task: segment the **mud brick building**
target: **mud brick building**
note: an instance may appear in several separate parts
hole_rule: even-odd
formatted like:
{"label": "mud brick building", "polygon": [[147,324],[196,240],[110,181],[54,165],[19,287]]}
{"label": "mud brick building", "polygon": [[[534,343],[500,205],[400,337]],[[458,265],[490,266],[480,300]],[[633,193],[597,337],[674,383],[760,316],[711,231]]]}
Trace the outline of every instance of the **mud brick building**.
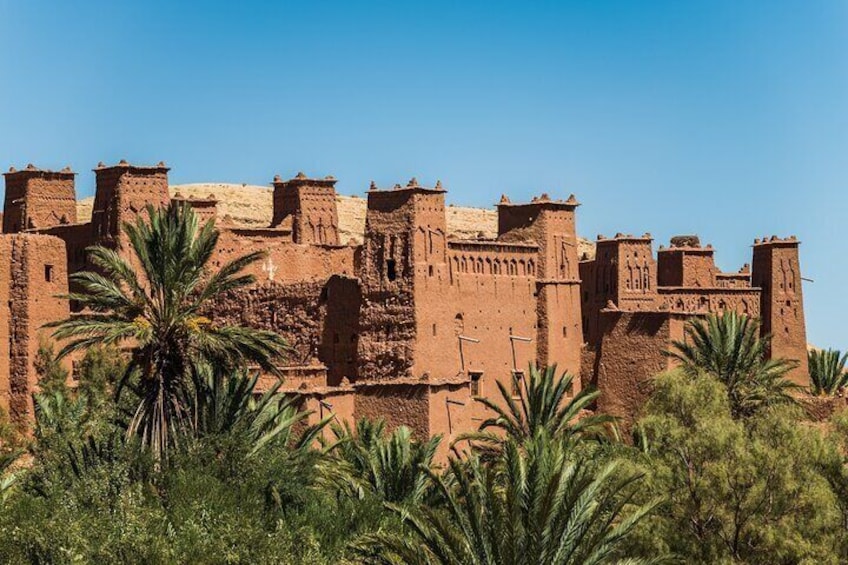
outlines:
{"label": "mud brick building", "polygon": [[[256,248],[267,252],[266,259],[252,267],[257,284],[224,297],[208,311],[213,320],[239,323],[280,332],[292,347],[284,368],[286,391],[299,394],[316,419],[333,412],[340,419],[384,417],[390,425],[407,425],[420,435],[443,434],[448,439],[475,428],[485,416],[472,395],[496,396],[497,381],[516,393],[529,363],[554,364],[576,375],[572,395],[591,383],[602,390],[599,408],[629,421],[644,400],[651,376],[669,367],[661,352],[682,335],[685,322],[695,316],[732,309],[762,318],[764,331],[774,334],[772,355],[797,359],[801,365],[791,376],[800,383],[807,382],[806,341],[797,240],[772,237],[754,242],[752,265],[732,274],[717,270],[711,246],[702,247],[695,236],[676,238],[654,256],[650,234],[597,239],[595,257],[578,257],[575,197],[557,201],[544,194],[526,203],[513,203],[504,195],[497,206],[498,230],[496,238],[460,239],[447,232],[444,188],[422,186],[415,180],[386,189],[369,187],[363,244],[340,241],[334,177],[310,178],[301,173],[289,180],[274,179],[273,215],[269,227],[248,229],[219,222],[221,236],[213,267]],[[21,421],[31,415],[31,395],[37,385],[33,362],[45,322],[67,316],[70,305],[54,296],[67,288],[67,275],[86,268],[85,247],[95,244],[124,248],[120,224],[170,200],[166,165],[137,166],[124,162],[95,168],[96,192],[91,222],[77,223],[74,173],[67,169],[56,172],[31,167],[6,173],[6,194],[0,250],[0,333],[0,404]],[[198,200],[174,195],[194,208],[204,222],[217,217],[215,195]]]}

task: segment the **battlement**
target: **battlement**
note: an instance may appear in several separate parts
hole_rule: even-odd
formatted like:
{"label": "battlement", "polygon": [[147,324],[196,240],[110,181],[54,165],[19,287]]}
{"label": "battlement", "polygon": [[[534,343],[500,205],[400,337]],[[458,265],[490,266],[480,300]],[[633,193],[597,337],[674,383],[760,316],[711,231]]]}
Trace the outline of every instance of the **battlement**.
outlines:
{"label": "battlement", "polygon": [[373,195],[376,199],[390,199],[392,195],[404,198],[410,194],[438,194],[447,192],[438,179],[434,187],[426,187],[420,184],[416,178],[412,177],[406,185],[396,184],[391,189],[381,189],[372,181],[369,188],[368,195],[369,201]]}
{"label": "battlement", "polygon": [[9,168],[8,172],[2,174],[8,179],[13,177],[26,178],[38,177],[41,178],[64,178],[73,177],[77,174],[70,169],[69,165],[58,171],[48,169],[42,169],[30,163],[25,168],[18,170],[13,166]]}
{"label": "battlement", "polygon": [[773,234],[771,237],[763,237],[762,239],[756,238],[752,247],[759,248],[776,246],[781,247],[792,247],[800,245],[800,242],[794,234],[785,238],[781,238]]}

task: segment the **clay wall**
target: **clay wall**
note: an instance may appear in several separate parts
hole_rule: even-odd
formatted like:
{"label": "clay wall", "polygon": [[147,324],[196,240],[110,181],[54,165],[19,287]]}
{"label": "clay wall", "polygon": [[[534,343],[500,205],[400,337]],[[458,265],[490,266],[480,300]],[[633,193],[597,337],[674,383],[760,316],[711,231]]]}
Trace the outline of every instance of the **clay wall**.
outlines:
{"label": "clay wall", "polygon": [[[582,331],[581,312],[580,283],[576,281],[572,283],[543,282],[537,283],[537,296],[538,340],[537,355],[538,363],[543,366],[556,364],[559,371],[567,371],[573,375],[581,375],[581,351],[584,340]],[[580,389],[580,379],[576,379],[573,388],[575,395]]]}
{"label": "clay wall", "polygon": [[26,169],[19,171],[11,170],[4,174],[6,187],[4,208],[3,233],[15,233],[31,229],[39,229],[59,225],[76,223],[76,201],[74,185],[75,174],[68,168],[58,172],[38,169],[32,165],[28,165]]}
{"label": "clay wall", "polygon": [[430,434],[430,414],[429,406],[430,400],[429,387],[428,383],[388,383],[364,384],[357,386],[354,402],[354,414],[357,419],[366,418],[374,420],[381,419],[385,420],[389,430],[402,426],[407,426],[417,438],[428,438]]}
{"label": "clay wall", "polygon": [[95,243],[92,238],[92,225],[89,223],[81,224],[63,225],[36,231],[35,233],[50,235],[57,237],[65,242],[67,259],[67,272],[71,274],[88,268],[86,253],[86,249]]}
{"label": "clay wall", "polygon": [[444,383],[431,385],[429,389],[429,435],[442,435],[442,440],[437,450],[435,459],[438,464],[446,462],[450,453],[451,443],[458,438],[460,434],[477,429],[486,415],[479,403],[471,399],[469,383]]}
{"label": "clay wall", "polygon": [[632,424],[650,395],[653,377],[671,368],[671,360],[663,354],[674,340],[682,340],[686,317],[666,312],[634,312],[604,311],[602,315],[603,333],[595,362],[595,373],[597,377],[597,386],[601,393],[598,399],[598,411],[620,418],[619,424],[625,437],[629,436]]}
{"label": "clay wall", "polygon": [[12,302],[10,293],[12,289],[12,251],[13,237],[0,235],[0,409],[9,414],[11,397],[11,375],[10,368],[12,349],[16,346],[11,342],[15,331],[12,325],[13,311],[18,315],[19,305]]}
{"label": "clay wall", "polygon": [[756,240],[753,250],[752,277],[752,285],[762,289],[761,299],[762,329],[764,334],[771,334],[771,356],[777,358],[795,359],[799,366],[790,373],[790,378],[798,384],[806,387],[809,383],[809,375],[807,363],[807,346],[801,275],[799,260],[799,242],[793,237],[782,239],[773,236],[768,239]]}
{"label": "clay wall", "polygon": [[328,366],[327,385],[338,386],[346,379],[354,383],[358,377],[358,359],[357,355],[359,336],[359,318],[362,301],[361,290],[357,279],[335,275],[327,282],[324,291],[325,315],[319,351],[319,359]]}
{"label": "clay wall", "polygon": [[575,220],[575,210],[579,205],[573,195],[566,201],[555,201],[544,195],[527,204],[512,204],[504,197],[498,207],[498,239],[511,242],[523,241],[537,244],[539,248],[538,269],[538,278],[544,280],[576,280],[578,276],[577,242]]}
{"label": "clay wall", "polygon": [[256,373],[260,374],[254,390],[257,394],[266,392],[282,380],[280,392],[302,392],[325,388],[327,384],[327,367],[322,364],[315,364],[311,365],[287,365],[278,367],[281,374],[280,376],[264,373],[259,366],[251,366],[248,370],[251,375]]}
{"label": "clay wall", "polygon": [[4,362],[0,367],[0,395],[7,406],[11,420],[22,426],[33,417],[33,405],[32,394],[37,391],[38,377],[34,366],[38,349],[42,343],[48,340],[50,332],[41,328],[45,323],[69,316],[68,302],[56,296],[68,290],[64,242],[57,238],[41,235],[19,234],[3,236],[0,246],[0,262],[3,266],[0,276],[1,293],[4,300],[4,327],[1,333],[6,337],[4,349]]}
{"label": "clay wall", "polygon": [[422,334],[418,343],[427,372],[438,378],[459,375],[476,380],[475,395],[497,396],[496,380],[510,388],[514,370],[526,371],[528,364],[536,358],[536,283],[533,274],[537,255],[535,245],[498,242],[478,242],[450,241],[449,246],[451,284],[439,289],[429,289],[430,303],[421,308]]}
{"label": "clay wall", "polygon": [[230,324],[238,324],[277,332],[284,337],[290,348],[284,361],[284,365],[312,365],[320,362],[319,352],[324,329],[326,305],[322,296],[326,284],[304,282],[291,284],[265,284],[230,292],[208,306],[206,315],[215,322]]}
{"label": "clay wall", "polygon": [[315,391],[305,391],[300,393],[303,402],[302,409],[312,413],[306,419],[307,425],[313,425],[328,417],[332,418],[331,424],[324,428],[323,437],[327,440],[333,441],[334,436],[330,427],[334,423],[341,425],[347,424],[353,429],[356,420],[355,411],[355,392],[352,387],[336,387]]}
{"label": "clay wall", "polygon": [[248,267],[245,272],[253,274],[260,283],[275,282],[287,284],[302,281],[325,281],[334,274],[349,276],[355,276],[357,269],[357,248],[350,246],[341,246],[293,244],[287,232],[274,229],[221,229],[218,245],[210,265],[217,268],[252,251],[259,250],[266,252],[266,257]]}

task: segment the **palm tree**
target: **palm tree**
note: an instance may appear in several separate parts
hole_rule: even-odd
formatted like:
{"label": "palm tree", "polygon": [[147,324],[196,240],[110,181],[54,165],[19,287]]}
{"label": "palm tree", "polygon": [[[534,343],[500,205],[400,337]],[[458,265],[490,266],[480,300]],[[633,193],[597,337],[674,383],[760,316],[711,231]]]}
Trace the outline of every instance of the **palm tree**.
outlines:
{"label": "palm tree", "polygon": [[195,394],[190,397],[189,411],[192,415],[196,434],[200,436],[229,436],[235,438],[242,447],[247,447],[247,457],[255,456],[275,440],[279,441],[294,451],[311,448],[321,431],[329,423],[332,415],[313,425],[302,425],[312,412],[299,410],[297,396],[287,396],[278,392],[282,383],[278,381],[257,399],[254,392],[259,378],[259,372],[250,377],[243,373],[237,373],[226,379],[221,379],[212,371],[204,368],[195,384]]}
{"label": "palm tree", "polygon": [[672,349],[664,354],[680,362],[682,370],[693,377],[704,373],[714,376],[727,387],[733,417],[748,416],[762,407],[779,403],[794,402],[790,393],[798,387],[785,378],[788,372],[798,365],[794,360],[768,358],[770,336],[761,337],[759,322],[743,314],[730,311],[720,315],[711,314],[705,319],[695,319],[687,323],[684,341],[673,341]]}
{"label": "palm tree", "polygon": [[16,474],[9,470],[18,459],[21,454],[21,450],[13,450],[15,451],[0,452],[0,505],[4,502],[10,493],[12,488],[16,481]]}
{"label": "palm tree", "polygon": [[[652,511],[656,503],[638,507],[627,513],[640,479],[637,475],[622,476],[614,462],[596,470],[588,461],[569,461],[567,445],[541,431],[522,445],[513,439],[507,441],[494,465],[484,465],[478,456],[466,462],[451,459],[449,473],[456,485],[452,486],[442,477],[430,473],[446,502],[443,509],[424,506],[411,509],[394,505],[386,505],[402,517],[409,530],[407,535],[371,534],[355,546],[371,562],[388,564],[503,565],[538,563],[557,565],[614,563],[628,556],[620,555],[622,544],[639,521]],[[641,563],[632,558],[626,563]]]}
{"label": "palm tree", "polygon": [[81,289],[66,296],[84,308],[82,313],[52,324],[57,339],[68,340],[60,352],[62,356],[97,345],[130,345],[132,352],[127,370],[115,394],[128,384],[137,390],[140,401],[128,424],[127,435],[137,435],[158,461],[181,431],[191,429],[190,414],[186,409],[192,395],[192,379],[204,365],[216,368],[219,375],[228,375],[237,368],[253,362],[269,372],[277,372],[273,362],[286,348],[282,337],[271,332],[214,323],[202,314],[213,302],[227,292],[242,288],[254,282],[254,276],[241,273],[244,268],[263,257],[261,252],[253,252],[230,262],[214,273],[208,268],[218,240],[218,233],[211,221],[198,229],[198,220],[189,205],[172,203],[166,209],[147,207],[147,219],[141,214],[133,224],[125,223],[123,229],[129,242],[133,263],[114,250],[99,245],[88,249],[88,257],[97,270],[72,274],[71,283]]}
{"label": "palm tree", "polygon": [[842,354],[837,350],[809,350],[808,355],[808,361],[812,393],[821,396],[831,396],[835,395],[848,384],[848,375],[845,369],[848,353]]}
{"label": "palm tree", "polygon": [[500,395],[500,403],[484,397],[474,397],[495,414],[481,423],[477,432],[460,435],[456,441],[470,440],[477,448],[489,451],[496,450],[509,438],[520,442],[533,438],[539,430],[544,430],[550,437],[574,441],[616,437],[615,419],[607,415],[590,415],[585,412],[600,394],[596,389],[586,388],[569,400],[568,396],[574,377],[564,372],[560,377],[556,377],[556,364],[542,370],[531,364],[529,368],[529,379],[522,379],[519,398],[515,399],[501,382],[496,382]]}
{"label": "palm tree", "polygon": [[442,436],[435,436],[426,441],[415,441],[409,428],[401,425],[388,435],[384,420],[359,419],[353,431],[347,422],[342,426],[337,424],[332,428],[337,441],[336,452],[349,467],[354,485],[360,488],[366,487],[385,501],[395,503],[419,503],[424,497],[430,484],[428,472],[433,466],[433,460]]}

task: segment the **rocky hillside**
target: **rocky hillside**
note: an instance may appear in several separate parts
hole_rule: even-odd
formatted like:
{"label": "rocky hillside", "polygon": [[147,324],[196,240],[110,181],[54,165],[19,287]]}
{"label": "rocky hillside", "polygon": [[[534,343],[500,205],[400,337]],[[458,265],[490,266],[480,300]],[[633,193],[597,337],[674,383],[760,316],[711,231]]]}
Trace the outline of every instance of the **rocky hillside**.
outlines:
{"label": "rocky hillside", "polygon": [[[266,226],[270,223],[273,209],[271,188],[251,185],[208,183],[172,185],[170,189],[172,196],[178,193],[186,197],[205,198],[211,195],[218,199],[218,215],[235,225],[246,226]],[[497,212],[493,209],[448,206],[447,211],[447,225],[450,235],[457,238],[494,238],[497,233]],[[340,236],[342,242],[352,241],[362,243],[365,225],[366,200],[359,197],[338,195],[337,199]],[[93,201],[93,196],[78,202],[78,221],[85,222],[90,220]],[[579,253],[594,254],[594,245],[587,240],[579,239]]]}

